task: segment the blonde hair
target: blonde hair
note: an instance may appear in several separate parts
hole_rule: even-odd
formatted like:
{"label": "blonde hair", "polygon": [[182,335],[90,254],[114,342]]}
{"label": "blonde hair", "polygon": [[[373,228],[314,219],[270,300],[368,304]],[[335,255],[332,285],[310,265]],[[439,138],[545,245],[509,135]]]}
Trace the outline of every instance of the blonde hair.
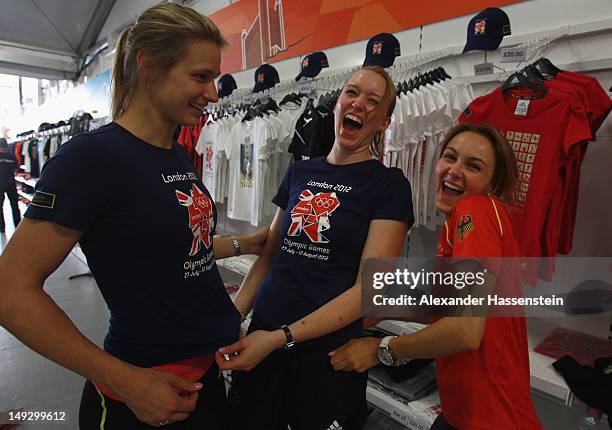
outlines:
{"label": "blonde hair", "polygon": [[[382,77],[386,81],[385,90],[381,102],[381,106],[388,105],[387,110],[386,117],[390,118],[392,116],[396,102],[396,88],[394,82],[386,71],[381,66],[365,66],[354,72],[356,73],[363,70],[371,71]],[[374,138],[369,147],[370,151],[375,157],[380,158],[383,152],[384,137],[384,133],[379,131],[375,134]]]}
{"label": "blonde hair", "polygon": [[137,64],[137,53],[142,52],[152,59],[152,66],[151,75],[146,77],[148,86],[155,78],[175,64],[183,54],[191,40],[204,40],[212,42],[220,48],[226,47],[227,43],[219,29],[210,19],[191,8],[177,3],[166,3],[149,8],[138,17],[135,23],[123,30],[117,40],[112,77],[111,103],[112,107],[112,118],[116,119],[124,113],[130,103],[130,99],[138,81]]}

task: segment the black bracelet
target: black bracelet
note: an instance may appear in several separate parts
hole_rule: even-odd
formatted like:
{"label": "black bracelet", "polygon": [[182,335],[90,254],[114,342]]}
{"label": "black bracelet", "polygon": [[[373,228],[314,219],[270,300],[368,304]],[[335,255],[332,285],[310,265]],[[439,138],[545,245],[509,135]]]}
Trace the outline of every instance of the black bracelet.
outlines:
{"label": "black bracelet", "polygon": [[288,326],[284,325],[280,327],[283,331],[285,335],[286,339],[286,343],[284,347],[285,350],[288,350],[292,348],[295,344],[292,334]]}

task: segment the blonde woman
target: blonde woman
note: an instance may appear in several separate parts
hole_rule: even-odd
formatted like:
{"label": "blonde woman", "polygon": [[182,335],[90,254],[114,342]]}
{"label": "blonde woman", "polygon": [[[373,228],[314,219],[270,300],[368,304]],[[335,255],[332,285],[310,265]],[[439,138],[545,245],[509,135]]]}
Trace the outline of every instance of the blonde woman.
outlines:
{"label": "blonde woman", "polygon": [[[80,412],[80,428],[138,429],[175,423],[171,428],[226,429],[225,389],[213,359],[213,350],[238,338],[240,317],[225,290],[214,260],[236,254],[235,248],[245,253],[258,253],[266,236],[265,229],[255,236],[233,239],[212,237],[216,224],[216,209],[186,152],[171,139],[177,124],[196,125],[206,103],[217,101],[214,79],[219,75],[221,48],[227,44],[212,21],[189,8],[172,2],[148,9],[120,35],[116,48],[112,96],[113,123],[71,139],[44,167],[33,202],[0,259],[0,323],[35,351],[86,377]],[[45,280],[59,265],[78,241],[112,315],[103,350],[88,340],[42,289]]]}

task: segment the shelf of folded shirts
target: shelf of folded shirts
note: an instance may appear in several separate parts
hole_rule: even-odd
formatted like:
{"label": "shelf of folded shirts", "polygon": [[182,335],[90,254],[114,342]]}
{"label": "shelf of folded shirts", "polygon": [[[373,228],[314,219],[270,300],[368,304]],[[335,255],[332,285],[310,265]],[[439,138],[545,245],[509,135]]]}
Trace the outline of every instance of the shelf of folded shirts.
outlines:
{"label": "shelf of folded shirts", "polygon": [[[557,324],[547,321],[532,318],[528,322],[528,336],[530,367],[530,380],[532,389],[537,392],[542,393],[548,398],[564,405],[577,408],[581,408],[584,406],[575,397],[561,376],[556,372],[552,366],[555,359],[545,356],[534,351],[534,349],[549,333],[553,331]],[[401,321],[389,320],[379,322],[376,327],[384,331],[397,335],[409,334],[415,332],[425,326],[421,324]],[[586,333],[592,333],[594,328],[587,321],[582,327],[577,320],[567,325],[573,328],[580,330]]]}
{"label": "shelf of folded shirts", "polygon": [[217,260],[217,266],[225,268],[241,275],[246,277],[246,275],[257,258],[257,256],[253,255],[243,255],[241,256],[233,257]]}
{"label": "shelf of folded shirts", "polygon": [[17,194],[20,196],[24,198],[29,202],[31,202],[33,198],[33,195],[26,193],[18,189]]}
{"label": "shelf of folded shirts", "polygon": [[436,391],[420,399],[409,402],[402,401],[400,398],[379,390],[369,383],[366,390],[366,399],[370,404],[409,429],[414,430],[429,430],[440,411],[440,402],[438,392]]}
{"label": "shelf of folded shirts", "polygon": [[35,187],[38,179],[32,178],[27,179],[20,176],[16,176],[15,179],[16,182],[19,182],[31,187]]}

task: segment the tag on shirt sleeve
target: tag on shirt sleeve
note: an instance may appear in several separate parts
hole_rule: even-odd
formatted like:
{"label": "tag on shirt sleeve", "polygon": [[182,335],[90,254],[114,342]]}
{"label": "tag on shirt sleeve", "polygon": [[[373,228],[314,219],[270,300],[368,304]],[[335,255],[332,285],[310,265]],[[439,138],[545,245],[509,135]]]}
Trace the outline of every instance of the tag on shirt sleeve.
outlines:
{"label": "tag on shirt sleeve", "polygon": [[515,110],[514,114],[518,116],[526,116],[528,113],[529,106],[530,102],[530,100],[526,99],[520,99],[517,104]]}
{"label": "tag on shirt sleeve", "polygon": [[54,194],[44,192],[40,191],[36,191],[31,202],[31,205],[51,209],[53,209],[56,195]]}

